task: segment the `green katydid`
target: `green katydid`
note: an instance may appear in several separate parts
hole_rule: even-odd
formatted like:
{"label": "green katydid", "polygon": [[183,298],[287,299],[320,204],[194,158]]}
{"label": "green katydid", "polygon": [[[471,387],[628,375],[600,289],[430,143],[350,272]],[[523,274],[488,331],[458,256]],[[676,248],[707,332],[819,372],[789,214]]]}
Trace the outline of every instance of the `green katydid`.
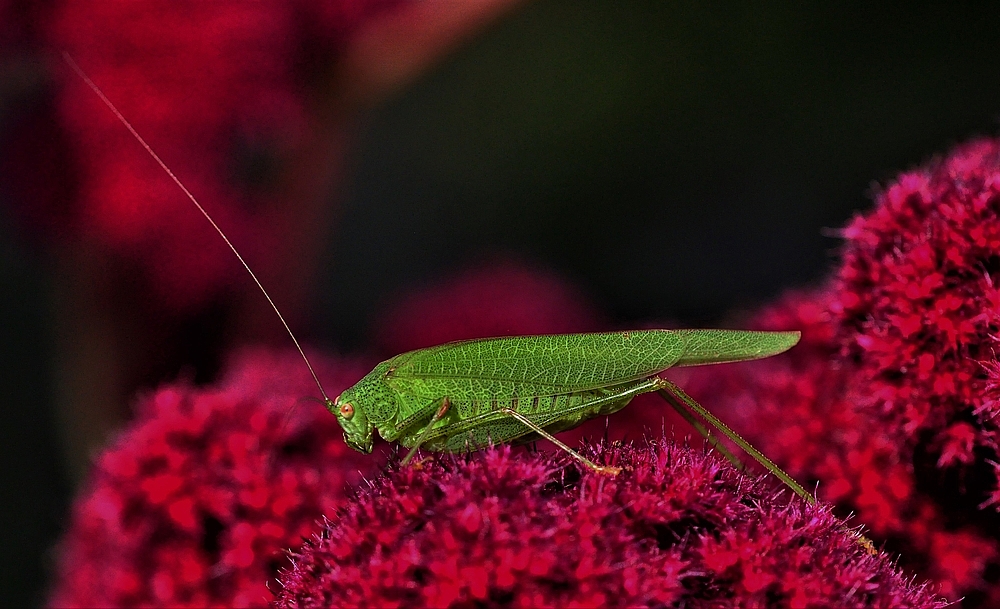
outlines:
{"label": "green katydid", "polygon": [[328,408],[344,429],[345,443],[357,450],[370,454],[375,429],[385,439],[411,449],[401,463],[407,464],[419,448],[435,451],[462,452],[488,444],[527,440],[539,436],[547,438],[595,472],[617,474],[619,468],[596,465],[551,435],[569,429],[591,418],[619,411],[639,394],[656,391],[737,467],[743,466],[695,417],[701,417],[769,470],[805,500],[813,504],[814,498],[777,466],[670,381],[656,376],[667,368],[759,359],[783,352],[798,343],[799,332],[765,332],[734,330],[647,330],[603,333],[493,338],[455,342],[401,354],[382,363],[334,401],[329,398],[293,332],[255,274],[210,215],[111,102],[66,53],[63,58],[106,105],[212,225],[250,275],[281,321],[307,366]]}
{"label": "green katydid", "polygon": [[[596,465],[558,440],[551,434],[572,428],[593,417],[611,414],[626,406],[636,395],[656,391],[679,413],[712,439],[691,413],[696,413],[733,441],[803,497],[813,499],[801,486],[673,383],[656,375],[667,368],[752,360],[781,353],[798,343],[800,332],[765,332],[734,330],[645,330],[603,333],[505,337],[454,342],[404,353],[379,364],[372,372],[327,405],[345,430],[345,443],[357,450],[370,453],[375,429],[384,439],[412,449],[402,462],[406,464],[420,447],[433,451],[461,452],[492,443],[504,443],[542,435],[594,471],[617,474],[617,468]],[[716,444],[737,466],[743,466],[720,445]]]}

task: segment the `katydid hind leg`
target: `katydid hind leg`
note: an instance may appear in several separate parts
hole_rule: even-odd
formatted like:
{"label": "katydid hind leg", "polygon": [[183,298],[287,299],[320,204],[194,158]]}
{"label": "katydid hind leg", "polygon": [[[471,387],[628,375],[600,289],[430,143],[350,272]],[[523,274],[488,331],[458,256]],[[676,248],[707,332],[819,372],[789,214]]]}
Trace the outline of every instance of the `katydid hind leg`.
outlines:
{"label": "katydid hind leg", "polygon": [[813,496],[809,493],[791,477],[753,446],[683,391],[680,387],[670,381],[659,379],[663,384],[657,391],[670,403],[671,397],[675,397],[709,423],[753,458],[784,483],[794,492],[812,505],[816,502]]}
{"label": "katydid hind leg", "polygon": [[[689,396],[674,383],[664,380],[664,386],[657,391],[661,396],[684,416],[676,400],[680,400],[685,406],[701,416],[765,467],[809,504],[816,504],[816,499],[786,473],[741,437]],[[844,529],[872,556],[878,553],[873,542],[857,530]],[[722,446],[716,440],[715,445],[724,454],[731,456],[727,450],[721,450]],[[695,426],[701,431],[704,426]],[[685,419],[692,416],[689,411]],[[733,455],[731,461],[737,459]]]}
{"label": "katydid hind leg", "polygon": [[715,436],[711,432],[692,412],[691,409],[670,392],[663,390],[658,390],[657,393],[665,401],[687,422],[698,431],[701,436],[705,438],[712,448],[722,454],[734,467],[740,471],[744,471],[746,468],[745,464],[737,457]]}

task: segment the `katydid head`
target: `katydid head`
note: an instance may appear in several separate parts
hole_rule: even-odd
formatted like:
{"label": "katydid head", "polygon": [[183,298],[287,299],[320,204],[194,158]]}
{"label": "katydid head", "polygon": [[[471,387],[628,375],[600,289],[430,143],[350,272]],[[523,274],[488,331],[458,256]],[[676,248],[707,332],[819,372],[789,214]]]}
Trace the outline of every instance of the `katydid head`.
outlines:
{"label": "katydid head", "polygon": [[384,438],[386,434],[383,426],[394,420],[398,411],[398,404],[394,393],[386,383],[386,377],[391,368],[391,360],[380,364],[357,383],[344,391],[335,401],[327,400],[327,408],[337,419],[344,431],[344,440],[351,448],[367,454],[372,452],[373,436],[376,425]]}
{"label": "katydid head", "polygon": [[368,419],[363,409],[355,398],[352,391],[348,389],[333,401],[327,401],[327,408],[337,419],[344,431],[344,442],[353,449],[366,454],[372,453],[374,425]]}

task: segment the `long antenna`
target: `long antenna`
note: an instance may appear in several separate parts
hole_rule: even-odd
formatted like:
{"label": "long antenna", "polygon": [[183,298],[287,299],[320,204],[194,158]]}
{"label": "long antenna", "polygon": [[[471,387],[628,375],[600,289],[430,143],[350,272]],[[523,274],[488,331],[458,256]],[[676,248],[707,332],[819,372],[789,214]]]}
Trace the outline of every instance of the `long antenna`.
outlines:
{"label": "long antenna", "polygon": [[77,64],[72,58],[69,53],[64,51],[62,56],[66,62],[104,103],[181,190],[208,221],[229,247],[263,294],[286,330],[306,364],[326,404],[330,401],[316,373],[299,342],[285,319],[256,275],[222,230],[193,195],[139,134],[102,91]]}

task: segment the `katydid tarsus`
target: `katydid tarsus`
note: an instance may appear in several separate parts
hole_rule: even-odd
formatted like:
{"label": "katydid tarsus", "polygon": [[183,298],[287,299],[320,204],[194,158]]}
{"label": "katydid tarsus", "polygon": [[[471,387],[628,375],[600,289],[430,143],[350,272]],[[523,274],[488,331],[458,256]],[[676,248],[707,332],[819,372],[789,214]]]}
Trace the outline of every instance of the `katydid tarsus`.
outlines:
{"label": "katydid tarsus", "polygon": [[810,504],[815,500],[799,484],[672,382],[657,376],[667,368],[751,360],[779,354],[797,344],[799,333],[732,330],[646,330],[602,333],[492,338],[455,342],[401,354],[382,363],[334,401],[329,398],[302,347],[267,291],[219,226],[197,200],[97,86],[66,53],[64,59],[105,104],[211,224],[245,268],[279,318],[305,362],[328,409],[344,429],[344,441],[354,449],[370,454],[374,432],[411,450],[401,462],[406,466],[419,448],[431,451],[463,452],[491,444],[547,438],[591,470],[606,474],[618,474],[618,467],[597,465],[551,435],[574,427],[591,418],[616,412],[641,393],[656,392],[738,468],[742,463],[712,435],[702,422],[707,422],[759,462]]}

